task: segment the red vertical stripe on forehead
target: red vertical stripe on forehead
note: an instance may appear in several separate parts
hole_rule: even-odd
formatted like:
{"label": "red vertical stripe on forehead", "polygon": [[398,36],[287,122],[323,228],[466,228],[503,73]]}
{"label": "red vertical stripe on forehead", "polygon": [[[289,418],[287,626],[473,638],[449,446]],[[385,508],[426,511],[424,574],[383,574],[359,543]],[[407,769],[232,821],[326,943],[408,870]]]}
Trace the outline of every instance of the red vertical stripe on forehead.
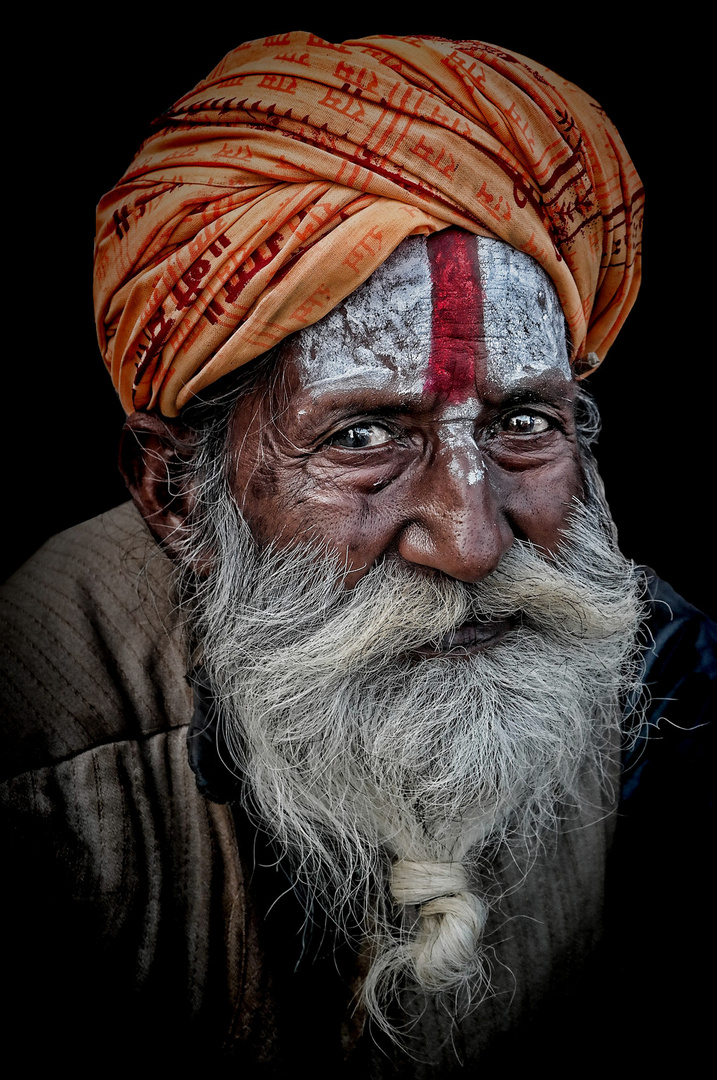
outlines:
{"label": "red vertical stripe on forehead", "polygon": [[424,384],[424,392],[438,393],[450,402],[464,402],[475,387],[475,367],[477,351],[483,335],[483,310],[476,237],[471,234],[451,228],[427,237],[427,248],[431,276],[432,298],[432,336],[428,375]]}

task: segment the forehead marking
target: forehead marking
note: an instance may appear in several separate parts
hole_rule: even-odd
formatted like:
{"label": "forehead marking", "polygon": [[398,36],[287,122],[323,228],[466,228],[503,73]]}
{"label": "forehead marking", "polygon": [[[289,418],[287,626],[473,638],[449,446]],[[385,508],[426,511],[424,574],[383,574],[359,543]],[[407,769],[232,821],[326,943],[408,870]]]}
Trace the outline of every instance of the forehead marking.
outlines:
{"label": "forehead marking", "polygon": [[490,238],[478,237],[477,246],[483,301],[484,352],[486,363],[485,374],[489,381],[505,389],[518,385],[522,380],[541,375],[554,368],[568,380],[572,377],[567,350],[564,317],[554,285],[544,270],[527,254]]}
{"label": "forehead marking", "polygon": [[463,403],[475,389],[475,373],[476,351],[483,337],[483,298],[480,280],[476,237],[471,234],[450,229],[430,236],[426,243],[430,272],[432,308],[431,349],[428,370],[423,389],[424,393],[438,393],[450,403]]}

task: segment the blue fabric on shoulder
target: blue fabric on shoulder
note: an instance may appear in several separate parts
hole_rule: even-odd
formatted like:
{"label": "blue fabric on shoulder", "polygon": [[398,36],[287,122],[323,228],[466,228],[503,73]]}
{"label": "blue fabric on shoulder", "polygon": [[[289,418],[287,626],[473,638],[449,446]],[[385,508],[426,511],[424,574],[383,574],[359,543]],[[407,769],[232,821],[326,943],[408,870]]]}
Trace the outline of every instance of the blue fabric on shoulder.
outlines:
{"label": "blue fabric on shoulder", "polygon": [[644,683],[650,694],[650,700],[638,734],[624,754],[621,812],[631,816],[635,813],[650,813],[653,799],[663,800],[669,791],[671,801],[679,794],[684,799],[683,810],[689,805],[703,810],[714,803],[714,770],[708,766],[714,738],[714,722],[717,717],[717,624],[687,602],[648,568],[646,578],[651,610],[647,626],[649,644],[645,654]]}

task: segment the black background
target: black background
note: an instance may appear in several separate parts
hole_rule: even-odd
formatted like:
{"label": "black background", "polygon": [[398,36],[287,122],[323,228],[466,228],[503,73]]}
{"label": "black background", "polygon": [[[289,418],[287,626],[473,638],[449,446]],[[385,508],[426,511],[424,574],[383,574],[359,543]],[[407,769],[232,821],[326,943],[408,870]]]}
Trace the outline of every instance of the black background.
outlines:
{"label": "black background", "polygon": [[228,50],[244,40],[299,27],[334,41],[375,33],[422,33],[484,40],[537,59],[595,96],[618,126],[647,191],[643,288],[634,310],[603,367],[588,380],[605,420],[598,455],[624,552],[637,561],[647,563],[696,605],[712,611],[713,397],[707,382],[714,366],[714,301],[711,203],[714,181],[708,159],[712,110],[706,84],[711,71],[686,8],[664,32],[653,15],[649,26],[615,6],[613,23],[576,17],[569,6],[546,17],[517,14],[504,5],[503,14],[456,19],[406,16],[331,18],[315,7],[290,17],[242,17],[223,4],[221,12],[193,7],[181,19],[172,8],[134,8],[125,15],[95,19],[92,28],[58,19],[30,24],[6,46],[18,73],[5,87],[6,139],[10,144],[10,193],[4,208],[10,275],[4,310],[6,341],[2,404],[4,424],[4,569],[9,573],[53,533],[115,505],[126,496],[116,466],[116,446],[123,415],[102,364],[94,333],[91,293],[94,205],[122,174],[155,117],[209,72]]}

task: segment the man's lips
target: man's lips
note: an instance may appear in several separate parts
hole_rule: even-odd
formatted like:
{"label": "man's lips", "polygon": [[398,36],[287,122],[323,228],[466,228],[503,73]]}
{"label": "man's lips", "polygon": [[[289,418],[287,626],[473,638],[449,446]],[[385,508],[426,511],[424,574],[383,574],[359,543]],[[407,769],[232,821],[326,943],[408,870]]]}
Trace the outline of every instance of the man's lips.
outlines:
{"label": "man's lips", "polygon": [[479,652],[496,644],[516,625],[517,617],[513,616],[508,618],[485,621],[467,621],[445,635],[436,649],[426,645],[413,650],[415,654],[424,657],[466,656]]}

